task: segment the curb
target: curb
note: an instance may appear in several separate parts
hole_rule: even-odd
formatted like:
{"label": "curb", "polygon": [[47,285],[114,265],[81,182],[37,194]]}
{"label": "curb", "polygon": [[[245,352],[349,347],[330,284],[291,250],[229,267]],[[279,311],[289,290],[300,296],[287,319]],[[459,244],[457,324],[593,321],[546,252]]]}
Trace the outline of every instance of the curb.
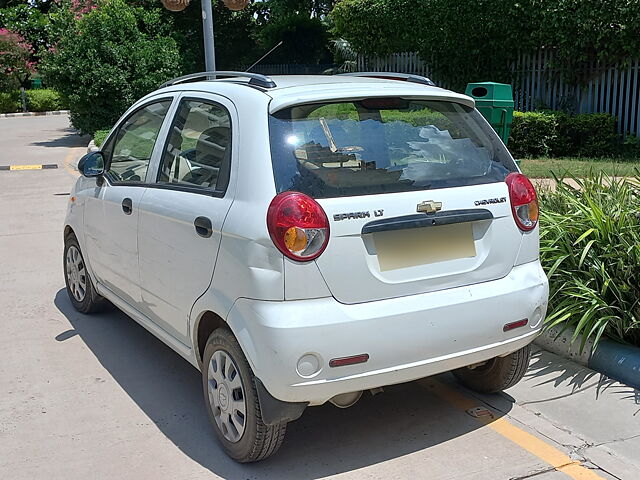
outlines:
{"label": "curb", "polygon": [[580,343],[577,339],[572,345],[571,340],[575,330],[569,327],[561,334],[561,327],[555,327],[543,332],[534,342],[538,346],[553,353],[566,358],[635,388],[640,390],[640,348],[619,343],[602,337],[595,351],[592,352],[593,340],[586,341],[584,351],[580,353]]}
{"label": "curb", "polygon": [[87,153],[91,153],[95,151],[99,151],[99,147],[96,146],[94,139],[91,139],[88,145],[87,146]]}
{"label": "curb", "polygon": [[0,118],[18,117],[41,116],[51,116],[68,114],[71,112],[68,110],[57,110],[59,111],[37,112],[24,112],[6,113],[0,114]]}

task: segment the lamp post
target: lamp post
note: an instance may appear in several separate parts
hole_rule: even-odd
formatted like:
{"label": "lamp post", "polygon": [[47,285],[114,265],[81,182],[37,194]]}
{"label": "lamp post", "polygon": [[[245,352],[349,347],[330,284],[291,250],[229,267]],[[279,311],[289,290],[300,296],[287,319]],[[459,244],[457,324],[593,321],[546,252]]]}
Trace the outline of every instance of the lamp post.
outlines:
{"label": "lamp post", "polygon": [[[212,5],[211,0],[201,0],[201,9],[203,30],[203,34],[205,57],[205,71],[215,71],[216,67],[215,62],[215,48],[214,43],[213,20]],[[189,4],[191,0],[161,0],[164,7],[170,11],[177,12],[184,10]],[[250,0],[222,0],[226,7],[233,11],[238,11],[244,9],[248,4]]]}

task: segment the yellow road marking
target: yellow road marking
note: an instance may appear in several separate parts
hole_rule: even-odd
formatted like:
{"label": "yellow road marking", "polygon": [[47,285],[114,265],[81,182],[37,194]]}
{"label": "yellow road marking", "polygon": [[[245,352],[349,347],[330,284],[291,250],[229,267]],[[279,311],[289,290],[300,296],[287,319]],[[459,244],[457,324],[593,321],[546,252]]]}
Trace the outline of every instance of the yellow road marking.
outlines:
{"label": "yellow road marking", "polygon": [[71,147],[63,162],[63,167],[70,173],[75,176],[79,176],[79,173],[72,162],[79,152],[78,151],[80,147]]}
{"label": "yellow road marking", "polygon": [[[481,416],[476,418],[480,422],[486,425],[497,433],[549,464],[555,469],[575,480],[605,480],[592,470],[582,466],[580,462],[572,459],[564,453],[540,439],[508,422],[504,417],[496,419]],[[429,378],[418,381],[439,397],[456,408],[463,411],[478,407],[478,402],[452,389],[434,378]]]}
{"label": "yellow road marking", "polygon": [[9,169],[10,170],[38,170],[42,169],[42,165],[11,165]]}

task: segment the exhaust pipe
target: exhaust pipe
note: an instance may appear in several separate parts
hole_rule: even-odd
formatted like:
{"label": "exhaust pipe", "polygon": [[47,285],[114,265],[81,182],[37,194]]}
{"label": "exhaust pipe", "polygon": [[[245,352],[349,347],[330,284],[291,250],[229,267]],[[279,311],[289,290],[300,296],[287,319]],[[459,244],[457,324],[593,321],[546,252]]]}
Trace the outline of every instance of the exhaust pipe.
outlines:
{"label": "exhaust pipe", "polygon": [[356,392],[352,392],[340,394],[333,397],[329,400],[332,404],[339,408],[347,408],[353,406],[360,399],[362,395],[362,391],[358,391]]}

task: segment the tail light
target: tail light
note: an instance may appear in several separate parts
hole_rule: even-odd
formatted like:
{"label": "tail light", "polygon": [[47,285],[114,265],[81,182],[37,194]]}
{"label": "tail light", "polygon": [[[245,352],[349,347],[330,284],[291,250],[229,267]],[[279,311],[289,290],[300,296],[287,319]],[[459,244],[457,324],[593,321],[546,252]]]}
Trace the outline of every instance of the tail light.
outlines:
{"label": "tail light", "polygon": [[315,200],[304,194],[297,192],[283,192],[274,197],[268,209],[267,216],[267,225],[269,233],[274,244],[284,255],[293,260],[300,261],[310,261],[320,256],[325,249],[329,239],[329,222],[323,209]]}
{"label": "tail light", "polygon": [[508,175],[505,181],[508,186],[513,215],[517,225],[523,231],[529,231],[535,228],[537,224],[539,216],[539,206],[535,188],[527,177],[520,173],[513,172]]}

